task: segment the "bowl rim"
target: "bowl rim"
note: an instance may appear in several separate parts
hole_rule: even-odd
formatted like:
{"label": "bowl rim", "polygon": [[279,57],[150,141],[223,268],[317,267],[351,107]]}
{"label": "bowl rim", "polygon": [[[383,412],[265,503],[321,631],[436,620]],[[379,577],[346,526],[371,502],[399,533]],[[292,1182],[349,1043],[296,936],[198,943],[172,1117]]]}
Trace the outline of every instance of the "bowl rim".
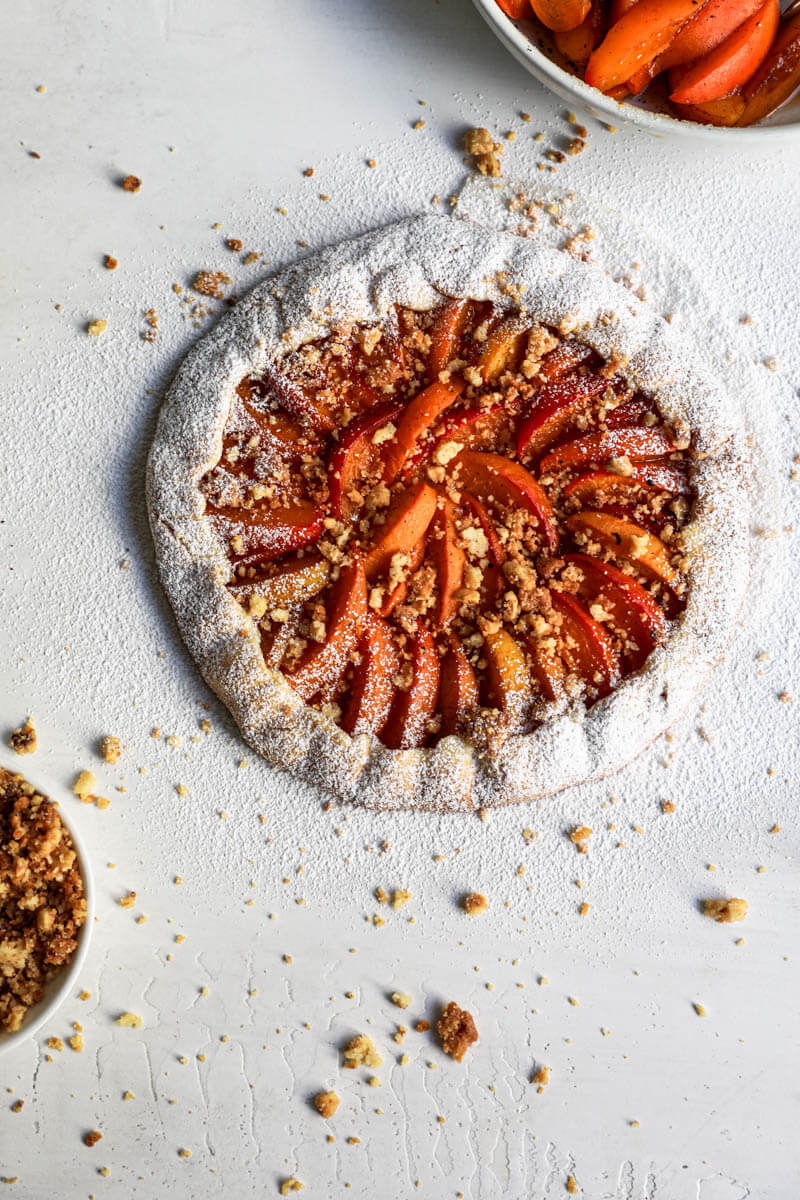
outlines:
{"label": "bowl rim", "polygon": [[63,1004],[74,987],[87,957],[95,914],[95,899],[94,880],[88,851],[81,835],[71,815],[67,815],[62,799],[67,795],[66,788],[52,779],[35,765],[28,771],[28,760],[23,764],[13,752],[0,748],[0,766],[14,774],[21,774],[58,807],[59,815],[71,837],[77,854],[79,867],[83,881],[86,904],[86,919],[79,933],[78,946],[68,964],[52,977],[51,986],[54,990],[29,1010],[20,1029],[11,1033],[0,1030],[0,1057],[16,1048],[35,1035]]}
{"label": "bowl rim", "polygon": [[726,141],[730,144],[763,143],[768,139],[773,144],[800,138],[800,120],[781,125],[761,125],[739,128],[705,125],[662,113],[653,112],[622,101],[616,101],[565,70],[540,50],[502,9],[496,0],[473,0],[474,4],[499,39],[528,71],[571,92],[585,107],[602,113],[610,118],[640,126],[655,134],[668,135],[672,134],[717,143]]}

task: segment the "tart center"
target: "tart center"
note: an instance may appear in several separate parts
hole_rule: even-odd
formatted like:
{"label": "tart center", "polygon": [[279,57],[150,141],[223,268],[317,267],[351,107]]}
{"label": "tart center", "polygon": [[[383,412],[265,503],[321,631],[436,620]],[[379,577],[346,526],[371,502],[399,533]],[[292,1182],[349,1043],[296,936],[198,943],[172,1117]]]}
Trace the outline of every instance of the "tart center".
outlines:
{"label": "tart center", "polygon": [[666,427],[653,401],[628,385],[617,364],[518,311],[458,298],[429,312],[396,308],[382,325],[353,325],[292,352],[261,376],[242,379],[227,419],[221,457],[202,482],[207,515],[224,541],[231,567],[229,590],[259,627],[265,664],[280,671],[300,696],[351,734],[372,733],[390,748],[417,748],[454,732],[477,742],[530,730],[571,699],[594,704],[641,667],[685,602],[681,533],[691,514],[688,442]]}

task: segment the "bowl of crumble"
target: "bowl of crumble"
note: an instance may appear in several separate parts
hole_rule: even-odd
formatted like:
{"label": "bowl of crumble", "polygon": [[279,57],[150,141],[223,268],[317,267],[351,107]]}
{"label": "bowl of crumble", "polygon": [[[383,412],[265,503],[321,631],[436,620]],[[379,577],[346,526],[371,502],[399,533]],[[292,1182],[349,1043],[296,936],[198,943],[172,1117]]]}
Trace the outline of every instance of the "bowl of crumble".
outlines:
{"label": "bowl of crumble", "polygon": [[[769,59],[762,69],[766,99],[757,94],[750,107],[758,106],[754,124],[735,106],[746,107],[747,83],[736,88],[729,96],[702,104],[673,104],[668,93],[679,84],[684,65],[659,74],[643,66],[625,86],[608,88],[608,94],[582,77],[587,65],[577,61],[564,40],[577,37],[585,26],[561,35],[541,22],[536,3],[532,6],[525,0],[473,0],[476,7],[499,41],[531,75],[574,107],[578,107],[606,124],[629,123],[659,137],[677,136],[737,147],[756,144],[762,147],[782,145],[800,136],[800,16],[791,8],[785,12],[769,53],[777,57],[772,74],[767,74]],[[615,0],[606,14],[603,0],[583,0],[584,8],[603,8],[606,22],[633,5]],[[779,40],[793,35],[791,64]],[[713,88],[705,78],[694,89],[701,95]],[[725,4],[731,0],[704,0],[710,10]],[[689,68],[705,61],[701,58],[688,63]],[[714,46],[709,53],[719,56],[721,49]],[[722,69],[730,73],[731,65],[724,63]],[[794,95],[786,89],[794,81]],[[583,25],[591,24],[591,12]],[[788,66],[794,74],[788,80]]]}
{"label": "bowl of crumble", "polygon": [[[55,798],[60,789],[50,788],[50,796],[27,779],[6,754],[0,757],[0,1055],[11,1050],[33,1035],[51,1017],[75,988],[87,954],[94,911],[94,894],[88,854],[78,832]],[[76,1028],[75,1041],[80,1041],[80,1030]],[[44,782],[36,769],[37,782]]]}

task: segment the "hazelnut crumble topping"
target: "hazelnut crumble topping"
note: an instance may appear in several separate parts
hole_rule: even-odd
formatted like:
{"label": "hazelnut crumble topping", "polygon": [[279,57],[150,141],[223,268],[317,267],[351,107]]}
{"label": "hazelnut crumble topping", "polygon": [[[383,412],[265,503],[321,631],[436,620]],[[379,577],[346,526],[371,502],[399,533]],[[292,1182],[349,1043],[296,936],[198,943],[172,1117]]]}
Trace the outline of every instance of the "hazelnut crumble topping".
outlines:
{"label": "hazelnut crumble topping", "polygon": [[362,1066],[376,1068],[382,1065],[382,1059],[371,1039],[367,1035],[361,1034],[355,1036],[343,1050],[343,1066],[352,1069]]}
{"label": "hazelnut crumble topping", "polygon": [[141,189],[142,183],[141,179],[132,174],[131,174],[122,179],[121,184],[122,189],[130,193],[136,193]]}
{"label": "hazelnut crumble topping", "polygon": [[703,910],[704,914],[719,923],[732,923],[744,920],[748,910],[748,902],[740,898],[730,898],[728,899],[707,899],[703,901]]}
{"label": "hazelnut crumble topping", "polygon": [[61,820],[56,807],[22,778],[0,768],[0,1028],[12,1033],[21,1027],[27,1010],[42,999],[44,985],[54,972],[68,962],[78,946],[78,934],[86,919],[84,888],[72,840]]}
{"label": "hazelnut crumble topping", "polygon": [[328,1119],[332,1117],[336,1112],[340,1104],[340,1098],[336,1092],[332,1091],[322,1091],[315,1096],[313,1102],[317,1111],[323,1118]]}
{"label": "hazelnut crumble topping", "polygon": [[467,1011],[460,1008],[454,1001],[447,1004],[437,1022],[437,1031],[441,1040],[444,1053],[453,1057],[456,1061],[460,1062],[471,1045],[478,1040],[478,1033],[472,1015]]}
{"label": "hazelnut crumble topping", "polygon": [[32,718],[28,717],[24,725],[12,732],[9,740],[9,744],[14,751],[19,755],[29,754],[35,752],[37,748],[37,737]]}
{"label": "hazelnut crumble topping", "polygon": [[464,911],[471,916],[482,914],[488,909],[488,902],[486,896],[480,893],[474,892],[470,892],[463,897],[462,904]]}

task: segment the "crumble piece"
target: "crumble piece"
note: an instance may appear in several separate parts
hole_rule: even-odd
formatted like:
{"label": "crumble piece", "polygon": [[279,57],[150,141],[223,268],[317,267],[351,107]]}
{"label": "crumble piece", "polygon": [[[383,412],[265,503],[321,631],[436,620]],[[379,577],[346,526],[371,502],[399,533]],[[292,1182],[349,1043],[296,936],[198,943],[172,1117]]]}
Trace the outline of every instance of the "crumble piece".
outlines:
{"label": "crumble piece", "polygon": [[571,1194],[577,1194],[579,1190],[578,1185],[573,1175],[571,1173],[567,1178],[565,1185],[566,1191]]}
{"label": "crumble piece", "polygon": [[190,1149],[183,1147],[178,1150],[178,1155],[183,1158],[187,1158],[191,1157],[192,1153]]}
{"label": "crumble piece", "polygon": [[118,259],[114,256],[110,254],[106,254],[104,257],[104,266],[109,270],[115,270],[118,265]]}
{"label": "crumble piece", "polygon": [[142,183],[141,179],[132,174],[131,174],[122,179],[121,184],[122,189],[130,193],[136,193],[141,189]]}
{"label": "crumble piece", "polygon": [[122,1027],[141,1028],[143,1023],[141,1016],[129,1012],[125,1012],[116,1018],[116,1024]]}
{"label": "crumble piece", "polygon": [[727,899],[707,899],[702,902],[704,914],[719,923],[731,923],[741,921],[745,918],[748,910],[748,902],[740,898],[729,898]]}
{"label": "crumble piece", "polygon": [[463,140],[465,152],[473,159],[474,165],[481,174],[499,178],[501,174],[500,156],[503,151],[502,143],[495,143],[489,131],[482,127],[466,130]]}
{"label": "crumble piece", "polygon": [[343,1050],[343,1064],[345,1068],[354,1069],[360,1066],[365,1066],[376,1068],[382,1065],[382,1059],[371,1039],[366,1034],[359,1034],[354,1037]]}
{"label": "crumble piece", "polygon": [[394,909],[398,909],[404,906],[411,898],[412,894],[410,891],[403,889],[395,889],[392,894],[391,904]]}
{"label": "crumble piece", "polygon": [[102,1138],[102,1133],[96,1129],[85,1133],[83,1140],[85,1145],[90,1148],[94,1147]]}
{"label": "crumble piece", "polygon": [[470,892],[465,895],[462,900],[462,906],[465,912],[471,916],[482,914],[488,909],[488,902],[486,896],[480,893],[474,892]]}
{"label": "crumble piece", "polygon": [[101,753],[105,762],[111,765],[115,764],[121,756],[122,750],[122,744],[120,739],[114,736],[106,735],[101,740]]}
{"label": "crumble piece", "polygon": [[460,1008],[455,1002],[451,1001],[444,1009],[437,1023],[437,1031],[440,1036],[444,1053],[452,1056],[459,1063],[468,1049],[478,1038],[478,1032],[471,1014],[467,1011]]}
{"label": "crumble piece", "polygon": [[34,753],[37,748],[37,737],[32,718],[28,717],[24,725],[14,730],[11,734],[9,740],[10,747],[19,755]]}
{"label": "crumble piece", "polygon": [[700,1017],[704,1017],[708,1016],[707,1011],[702,1003],[698,1002],[693,1002],[693,1007],[696,1013]]}
{"label": "crumble piece", "polygon": [[314,1105],[319,1114],[326,1119],[331,1118],[336,1112],[340,1104],[340,1098],[336,1092],[331,1090],[318,1093],[313,1100]]}
{"label": "crumble piece", "polygon": [[591,828],[586,826],[578,826],[569,831],[568,835],[569,839],[577,848],[579,853],[587,853],[587,847],[585,844],[593,832]]}
{"label": "crumble piece", "polygon": [[75,848],[55,806],[21,777],[0,768],[0,1030],[14,1032],[21,1028],[27,1010],[41,1000],[46,981],[71,958],[77,948],[79,932],[86,919],[86,900]]}
{"label": "crumble piece", "polygon": [[87,324],[86,331],[88,335],[97,337],[105,331],[107,327],[107,321],[104,319],[95,319]]}
{"label": "crumble piece", "polygon": [[295,1192],[303,1189],[304,1185],[300,1180],[295,1177],[291,1177],[284,1180],[281,1184],[279,1189],[282,1196],[286,1196],[293,1192]]}
{"label": "crumble piece", "polygon": [[232,283],[231,277],[224,272],[198,271],[191,285],[193,289],[200,294],[213,299],[224,299],[224,287]]}
{"label": "crumble piece", "polygon": [[676,810],[676,806],[674,802],[670,800],[663,800],[661,803],[661,808],[663,813],[668,814],[673,814]]}
{"label": "crumble piece", "polygon": [[531,1078],[531,1083],[537,1086],[537,1091],[540,1095],[544,1088],[550,1082],[550,1067],[543,1065],[536,1069]]}
{"label": "crumble piece", "polygon": [[413,1001],[411,994],[394,991],[391,995],[391,1000],[393,1004],[402,1009],[407,1009]]}
{"label": "crumble piece", "polygon": [[426,1033],[430,1028],[430,1023],[427,1019],[422,1019],[415,1024],[415,1030],[420,1033]]}
{"label": "crumble piece", "polygon": [[227,247],[233,252],[241,252],[243,248],[243,242],[237,238],[227,238],[226,243]]}
{"label": "crumble piece", "polygon": [[20,1113],[23,1108],[25,1103],[23,1099],[17,1099],[11,1106],[11,1111],[16,1114]]}
{"label": "crumble piece", "polygon": [[72,792],[82,800],[91,795],[96,785],[96,779],[94,775],[91,771],[85,770],[80,772],[73,785]]}

